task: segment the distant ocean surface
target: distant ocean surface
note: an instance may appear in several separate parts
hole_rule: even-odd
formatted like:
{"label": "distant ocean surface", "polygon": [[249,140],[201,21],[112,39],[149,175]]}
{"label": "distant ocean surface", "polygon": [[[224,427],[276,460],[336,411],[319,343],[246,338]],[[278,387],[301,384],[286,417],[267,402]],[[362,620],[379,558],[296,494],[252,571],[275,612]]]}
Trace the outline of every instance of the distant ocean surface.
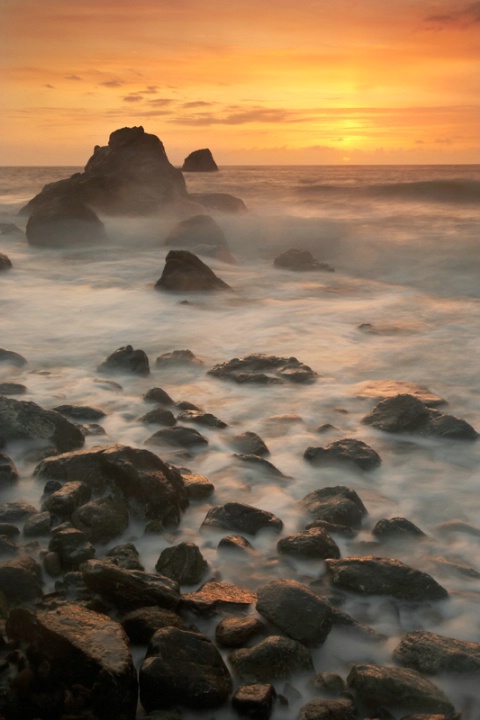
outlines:
{"label": "distant ocean surface", "polygon": [[[161,549],[174,542],[197,542],[210,565],[211,576],[255,588],[272,579],[289,577],[308,584],[324,574],[322,561],[279,560],[273,536],[256,537],[257,562],[248,566],[225,564],[217,553],[218,536],[198,531],[210,505],[236,500],[276,513],[284,522],[283,535],[295,532],[306,524],[297,502],[311,491],[324,486],[347,485],[356,490],[370,513],[358,537],[352,540],[337,538],[343,556],[366,554],[388,555],[429,573],[449,590],[450,598],[434,607],[397,605],[384,598],[346,597],[344,610],[390,637],[385,644],[370,645],[334,634],[314,654],[316,671],[331,670],[345,677],[352,662],[391,663],[391,653],[403,632],[420,629],[480,643],[480,443],[384,434],[360,422],[377,401],[371,388],[379,381],[392,380],[419,384],[448,400],[444,411],[466,420],[480,432],[480,165],[456,166],[312,166],[226,167],[213,174],[184,174],[189,192],[228,192],[244,200],[249,212],[240,216],[212,213],[224,232],[237,265],[202,258],[235,292],[185,298],[154,291],[153,285],[161,275],[167,250],[162,243],[176,221],[170,217],[135,219],[102,217],[111,243],[105,247],[59,250],[31,248],[22,235],[0,234],[0,251],[11,259],[14,269],[0,276],[0,347],[19,352],[29,360],[22,370],[0,365],[0,381],[18,381],[29,388],[25,398],[50,409],[61,403],[92,405],[108,412],[103,424],[107,435],[87,439],[87,446],[118,443],[140,447],[158,427],[147,427],[137,419],[151,408],[141,398],[150,387],[163,387],[176,401],[189,400],[228,423],[226,429],[201,428],[210,445],[187,459],[168,449],[160,457],[208,477],[217,489],[211,500],[190,506],[175,536],[148,537],[133,525],[124,538],[135,541],[147,569],[153,570]],[[215,364],[254,352],[297,358],[319,372],[313,385],[261,386],[227,384],[205,373]],[[0,223],[14,223],[23,231],[27,219],[17,216],[19,209],[48,182],[67,177],[81,168],[0,168]],[[349,467],[316,469],[302,459],[307,446],[321,446],[344,437],[361,439],[381,454],[382,466],[366,473]],[[96,382],[98,365],[115,349],[130,344],[147,352],[153,374],[149,377],[117,376],[121,390]],[[266,476],[232,458],[231,436],[246,431],[258,432],[270,449],[269,459],[289,479]],[[388,548],[363,546],[379,518],[406,517],[428,534],[428,541]],[[444,675],[434,679],[467,720],[478,720],[480,709],[478,683]],[[297,273],[273,267],[274,258],[288,248],[305,249],[335,268],[335,273]],[[39,505],[43,488],[31,477],[34,466],[16,446],[10,452],[23,476],[18,488],[2,492],[2,501],[20,498]],[[156,367],[155,357],[176,349],[191,349],[203,365]],[[296,718],[295,706],[310,700],[309,689],[299,687],[301,699],[275,718]],[[215,622],[201,628],[213,638]],[[328,434],[319,434],[319,426],[331,424]]]}

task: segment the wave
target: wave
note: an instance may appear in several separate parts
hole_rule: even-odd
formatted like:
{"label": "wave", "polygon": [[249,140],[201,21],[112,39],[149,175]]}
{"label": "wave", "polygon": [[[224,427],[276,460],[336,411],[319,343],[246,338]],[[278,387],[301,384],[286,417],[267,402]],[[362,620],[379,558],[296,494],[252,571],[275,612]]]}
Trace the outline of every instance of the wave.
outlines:
{"label": "wave", "polygon": [[310,195],[317,199],[323,195],[345,195],[350,198],[354,197],[374,199],[385,199],[414,202],[430,202],[460,204],[478,203],[480,199],[480,181],[461,179],[449,179],[447,180],[438,180],[403,182],[381,183],[362,185],[347,185],[318,183],[312,184],[300,184],[295,187],[295,192],[304,196]]}

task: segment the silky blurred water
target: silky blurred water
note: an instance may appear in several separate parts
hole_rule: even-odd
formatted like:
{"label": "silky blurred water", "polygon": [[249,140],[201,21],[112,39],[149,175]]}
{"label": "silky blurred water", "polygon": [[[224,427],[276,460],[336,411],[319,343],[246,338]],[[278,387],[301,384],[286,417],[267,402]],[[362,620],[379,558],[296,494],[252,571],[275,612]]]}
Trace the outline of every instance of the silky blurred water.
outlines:
{"label": "silky blurred water", "polygon": [[[344,484],[356,489],[370,513],[358,538],[348,541],[337,537],[343,556],[373,553],[363,545],[378,518],[405,516],[429,535],[429,541],[386,549],[379,545],[373,554],[392,556],[430,573],[449,590],[450,599],[434,606],[402,607],[385,599],[349,597],[344,609],[391,638],[376,647],[335,632],[314,655],[316,670],[334,670],[345,676],[352,662],[388,662],[402,632],[422,628],[452,637],[480,642],[480,580],[461,570],[462,563],[480,572],[479,535],[441,529],[441,524],[455,519],[480,528],[480,443],[386,435],[360,423],[376,401],[362,394],[365,382],[390,379],[421,384],[448,400],[445,411],[465,419],[480,431],[480,166],[434,166],[430,167],[228,167],[215,174],[186,174],[189,192],[229,192],[243,199],[250,211],[244,215],[213,214],[225,233],[237,265],[203,258],[233,289],[232,293],[187,296],[156,292],[152,287],[162,272],[167,251],[162,242],[176,221],[171,216],[136,219],[103,218],[110,241],[107,246],[72,250],[31,249],[22,234],[0,233],[0,252],[7,254],[15,267],[0,277],[0,347],[22,353],[29,361],[22,370],[0,365],[0,381],[24,382],[29,392],[23,397],[49,409],[63,403],[90,405],[106,410],[105,437],[87,437],[87,446],[118,443],[140,447],[159,426],[146,426],[137,419],[152,407],[141,399],[151,386],[163,387],[176,401],[189,400],[228,423],[226,430],[199,428],[210,444],[188,458],[171,449],[157,450],[163,459],[209,477],[217,489],[210,501],[191,505],[177,531],[162,538],[143,536],[143,529],[133,522],[125,538],[135,540],[147,568],[152,571],[162,547],[185,540],[196,542],[209,562],[213,577],[255,588],[272,578],[289,577],[309,583],[324,575],[323,563],[278,559],[275,537],[267,534],[252,539],[257,553],[255,563],[224,561],[215,549],[222,534],[199,529],[210,505],[238,500],[276,513],[284,522],[283,536],[305,526],[297,501],[316,488]],[[206,373],[214,364],[255,352],[296,357],[320,374],[315,384],[258,387],[221,382]],[[71,175],[77,168],[1,168],[0,173],[0,221],[25,228],[26,219],[16,213],[45,183]],[[316,469],[303,460],[303,451],[310,445],[324,445],[343,437],[361,438],[382,456],[382,467],[369,473],[349,468]],[[247,430],[257,432],[268,445],[272,462],[289,478],[273,478],[232,458],[231,436]],[[129,343],[150,356],[150,377],[114,376],[121,388],[111,386],[96,368],[114,350]],[[273,267],[276,254],[293,247],[306,249],[335,268],[335,273],[295,273]],[[17,489],[2,493],[2,501],[19,498],[38,504],[42,493],[20,445],[7,448],[23,476]],[[480,707],[475,688],[452,677],[435,678],[468,720],[477,718]],[[163,352],[189,348],[204,364],[156,368],[155,358]],[[327,435],[316,431],[325,422],[335,426]],[[361,331],[360,324],[372,324],[373,332]]]}

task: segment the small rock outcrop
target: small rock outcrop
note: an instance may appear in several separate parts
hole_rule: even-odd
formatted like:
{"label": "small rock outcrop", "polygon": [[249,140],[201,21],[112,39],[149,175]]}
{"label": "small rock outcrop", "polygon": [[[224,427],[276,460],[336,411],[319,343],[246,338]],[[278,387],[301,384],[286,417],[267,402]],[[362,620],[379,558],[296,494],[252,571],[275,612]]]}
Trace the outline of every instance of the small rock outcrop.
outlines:
{"label": "small rock outcrop", "polygon": [[237,502],[230,502],[223,505],[215,506],[210,509],[205,518],[202,526],[207,527],[220,528],[253,534],[265,529],[272,529],[278,532],[282,529],[283,525],[282,521],[272,513],[252,506]]}
{"label": "small rock outcrop", "polygon": [[26,235],[30,245],[40,247],[64,248],[100,244],[107,241],[107,236],[103,224],[93,210],[73,195],[52,197],[33,209],[27,222]]}
{"label": "small rock outcrop", "polygon": [[16,367],[22,367],[27,364],[27,359],[18,353],[7,349],[0,348],[0,363],[2,363]]}
{"label": "small rock outcrop", "polygon": [[170,250],[166,257],[165,265],[161,276],[155,284],[155,289],[173,292],[209,292],[231,290],[230,286],[222,280],[204,263],[193,253],[185,250]]}
{"label": "small rock outcrop", "polygon": [[336,441],[325,447],[308,447],[304,454],[305,459],[315,465],[348,464],[354,465],[361,469],[366,471],[376,469],[381,463],[381,458],[375,450],[362,441],[356,439],[344,438],[344,439]]}
{"label": "small rock outcrop", "polygon": [[215,220],[209,215],[202,214],[190,217],[178,223],[170,232],[167,236],[164,242],[164,246],[187,249],[195,254],[206,255],[228,263],[235,263],[223,231]]}
{"label": "small rock outcrop", "polygon": [[2,272],[8,270],[12,268],[12,263],[8,256],[2,253],[0,253],[0,272]]}
{"label": "small rock outcrop", "polygon": [[480,669],[480,643],[459,640],[424,631],[413,631],[406,634],[394,651],[394,659],[400,664],[425,674],[435,674],[444,672],[463,673],[478,673]]}
{"label": "small rock outcrop", "polygon": [[360,528],[363,519],[367,514],[367,510],[357,493],[353,490],[345,486],[332,486],[323,488],[313,491],[303,498],[301,504],[315,520],[319,520],[334,524],[351,528]]}
{"label": "small rock outcrop", "polygon": [[213,172],[218,171],[218,167],[209,148],[207,148],[192,151],[185,159],[182,168],[182,172]]}
{"label": "small rock outcrop", "polygon": [[238,383],[279,384],[284,382],[305,383],[313,382],[318,374],[308,366],[300,362],[294,357],[289,358],[272,356],[260,353],[256,353],[240,358],[235,358],[215,366],[207,373],[221,379],[232,380]]}
{"label": "small rock outcrop", "polygon": [[107,357],[105,361],[101,363],[97,369],[100,372],[123,372],[146,376],[150,374],[150,370],[148,357],[143,350],[135,350],[130,344],[119,348]]}
{"label": "small rock outcrop", "polygon": [[315,258],[309,251],[296,249],[290,249],[275,258],[273,262],[275,267],[295,271],[313,271],[334,272],[334,268],[325,262],[321,262]]}
{"label": "small rock outcrop", "polygon": [[317,527],[305,530],[301,532],[289,535],[281,539],[277,544],[277,549],[279,553],[305,559],[321,559],[332,558],[336,559],[340,558],[340,550],[334,540],[324,528]]}
{"label": "small rock outcrop", "polygon": [[234,672],[241,681],[260,683],[289,678],[301,673],[312,672],[313,668],[312,658],[309,650],[304,644],[290,638],[272,635],[249,648],[242,648],[232,651],[229,656],[229,660]]}

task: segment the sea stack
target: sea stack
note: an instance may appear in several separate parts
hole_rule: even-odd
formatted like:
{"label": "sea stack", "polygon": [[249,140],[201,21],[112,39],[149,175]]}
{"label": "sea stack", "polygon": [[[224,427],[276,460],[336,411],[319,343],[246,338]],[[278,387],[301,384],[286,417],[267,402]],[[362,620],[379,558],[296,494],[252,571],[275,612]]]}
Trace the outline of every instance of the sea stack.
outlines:
{"label": "sea stack", "polygon": [[209,148],[205,149],[200,149],[192,152],[185,159],[182,168],[182,172],[213,172],[218,171],[218,167]]}

